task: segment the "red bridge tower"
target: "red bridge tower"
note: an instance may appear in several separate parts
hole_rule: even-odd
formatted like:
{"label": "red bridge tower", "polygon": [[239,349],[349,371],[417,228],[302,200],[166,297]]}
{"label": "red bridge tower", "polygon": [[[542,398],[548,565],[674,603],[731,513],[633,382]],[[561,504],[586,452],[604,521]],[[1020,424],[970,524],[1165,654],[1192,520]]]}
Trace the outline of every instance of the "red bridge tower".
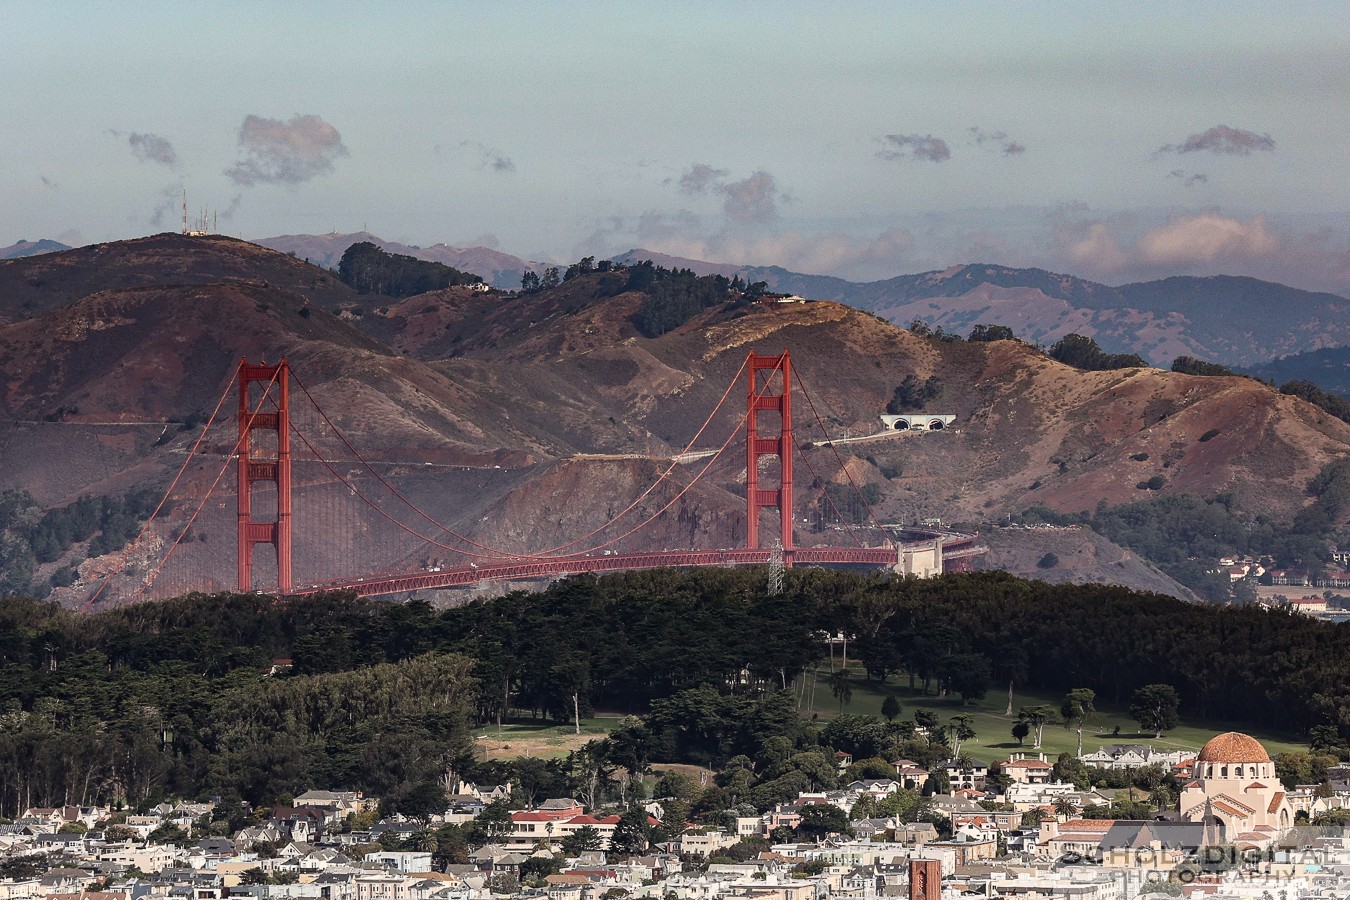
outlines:
{"label": "red bridge tower", "polygon": [[[252,552],[254,544],[271,543],[276,549],[278,579],[276,588],[281,594],[293,591],[291,548],[292,531],[290,426],[289,415],[289,366],[284,357],[278,365],[251,365],[242,359],[238,371],[239,394],[238,492],[238,589],[242,592],[252,591]],[[276,517],[274,521],[255,522],[252,518],[252,485],[258,481],[270,481],[276,484]],[[278,432],[275,459],[255,460],[252,433],[258,429]],[[250,407],[250,384],[263,382],[264,392],[256,407]],[[274,383],[277,388],[274,412],[262,411]]]}
{"label": "red bridge tower", "polygon": [[[787,350],[779,356],[760,356],[751,351],[748,362],[747,467],[747,548],[759,549],[759,511],[765,507],[777,507],[780,513],[780,526],[785,565],[791,565],[793,556],[793,444],[791,414],[791,360]],[[759,478],[759,457],[775,455],[780,459],[780,476],[777,488],[761,488]],[[758,414],[762,410],[779,413],[778,435],[760,436]],[[778,393],[771,395],[775,373],[781,377],[781,387]],[[769,371],[769,380],[761,385],[759,372]]]}

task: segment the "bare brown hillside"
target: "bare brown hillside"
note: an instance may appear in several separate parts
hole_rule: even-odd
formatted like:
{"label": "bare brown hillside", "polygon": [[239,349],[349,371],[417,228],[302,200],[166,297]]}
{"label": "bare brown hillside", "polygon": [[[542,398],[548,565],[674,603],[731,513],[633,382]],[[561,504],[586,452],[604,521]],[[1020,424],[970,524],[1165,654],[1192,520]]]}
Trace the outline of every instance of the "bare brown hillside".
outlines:
{"label": "bare brown hillside", "polygon": [[[1071,512],[1147,497],[1151,478],[1162,492],[1233,493],[1238,508],[1288,520],[1306,503],[1305,484],[1322,466],[1350,450],[1350,425],[1251,379],[1191,377],[1148,368],[1089,373],[1067,368],[1020,342],[966,343],[921,337],[865,312],[831,302],[714,307],[660,338],[642,338],[630,321],[643,295],[625,291],[621,273],[598,273],[525,297],[454,289],[400,300],[364,297],[355,307],[332,292],[333,316],[311,283],[284,284],[277,273],[307,274],[305,263],[241,241],[161,238],[43,256],[50,282],[31,268],[0,271],[0,308],[16,316],[0,333],[0,487],[26,486],[48,503],[166,481],[195,432],[165,423],[209,410],[240,357],[275,359],[284,354],[342,429],[420,504],[465,534],[522,549],[564,543],[621,509],[682,450],[729,387],[747,352],[790,353],[807,391],[794,396],[799,497],[820,491],[808,462],[827,480],[841,480],[837,450],[855,481],[876,486],[882,519],[905,523],[928,517],[975,524],[992,522],[1037,503]],[[627,550],[736,545],[742,533],[744,383],[737,385],[694,449],[731,448],[728,457]],[[925,410],[958,416],[953,429],[935,434],[883,433],[880,418],[898,383],[910,375],[939,378],[943,391]],[[698,466],[682,465],[633,514],[651,515],[693,478]],[[147,284],[118,286],[140,271]],[[42,295],[31,315],[21,298]],[[825,442],[842,437],[860,439],[829,448]]]}
{"label": "bare brown hillside", "polygon": [[976,568],[1007,571],[1020,576],[1055,583],[1117,583],[1139,590],[1166,594],[1190,601],[1198,600],[1193,592],[1161,571],[1147,560],[1085,527],[1053,528],[996,527],[981,532],[981,542],[989,548],[989,553],[977,561]]}
{"label": "bare brown hillside", "polygon": [[218,235],[195,237],[166,233],[132,240],[93,245],[26,258],[0,260],[0,324],[28,319],[101,291],[123,288],[175,285],[197,285],[239,281],[252,282],[295,292],[313,304],[332,310],[359,302],[359,298],[330,272],[287,255],[240,240]]}

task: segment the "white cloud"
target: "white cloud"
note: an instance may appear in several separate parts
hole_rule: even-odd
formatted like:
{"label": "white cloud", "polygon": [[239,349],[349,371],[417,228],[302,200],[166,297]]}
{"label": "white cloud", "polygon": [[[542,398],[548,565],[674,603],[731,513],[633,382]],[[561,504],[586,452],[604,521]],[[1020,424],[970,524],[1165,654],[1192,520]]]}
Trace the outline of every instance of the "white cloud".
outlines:
{"label": "white cloud", "polygon": [[1119,283],[1178,275],[1243,274],[1312,290],[1326,290],[1343,294],[1350,290],[1350,243],[1343,232],[1326,229],[1315,232],[1300,232],[1274,224],[1261,214],[1245,219],[1212,210],[1176,215],[1166,221],[1140,230],[1129,217],[1053,222],[1053,250],[1039,264],[1057,271]]}
{"label": "white cloud", "polygon": [[331,170],[335,159],[349,154],[338,131],[318,115],[296,115],[287,122],[248,115],[239,129],[239,143],[243,157],[225,174],[236,183],[246,185],[306,182]]}
{"label": "white cloud", "polygon": [[1202,214],[1178,217],[1145,233],[1136,246],[1137,257],[1144,265],[1184,267],[1224,260],[1240,262],[1271,256],[1281,249],[1281,242],[1272,232],[1264,217],[1258,216],[1246,222],[1215,213]]}
{"label": "white cloud", "polygon": [[724,209],[734,224],[743,225],[772,220],[777,214],[777,199],[779,194],[774,177],[767,172],[761,170],[740,181],[724,184],[718,190],[725,196]]}
{"label": "white cloud", "polygon": [[1100,222],[1088,224],[1085,233],[1072,242],[1066,249],[1067,257],[1075,271],[1087,271],[1097,274],[1115,272],[1124,267],[1128,261],[1126,254],[1120,249],[1115,238],[1107,224]]}

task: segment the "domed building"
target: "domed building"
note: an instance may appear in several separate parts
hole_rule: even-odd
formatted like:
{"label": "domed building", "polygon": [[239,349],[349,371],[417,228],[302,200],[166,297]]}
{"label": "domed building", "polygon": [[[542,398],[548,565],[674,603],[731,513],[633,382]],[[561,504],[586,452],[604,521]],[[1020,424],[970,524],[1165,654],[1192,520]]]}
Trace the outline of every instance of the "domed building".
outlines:
{"label": "domed building", "polygon": [[1204,821],[1216,827],[1223,842],[1237,844],[1264,844],[1293,824],[1293,811],[1275,772],[1275,766],[1263,746],[1255,739],[1245,734],[1231,732],[1218,735],[1206,743],[1195,759],[1192,781],[1186,784],[1179,803],[1182,816],[1189,821]]}

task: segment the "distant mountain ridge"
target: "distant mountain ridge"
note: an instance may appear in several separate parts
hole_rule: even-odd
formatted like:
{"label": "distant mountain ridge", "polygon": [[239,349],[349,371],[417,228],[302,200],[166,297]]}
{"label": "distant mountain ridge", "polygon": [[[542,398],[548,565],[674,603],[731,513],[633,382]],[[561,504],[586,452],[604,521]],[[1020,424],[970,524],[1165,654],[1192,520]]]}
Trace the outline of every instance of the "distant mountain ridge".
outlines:
{"label": "distant mountain ridge", "polygon": [[[771,290],[797,294],[811,299],[836,301],[876,314],[901,326],[917,320],[964,336],[976,324],[1007,325],[1022,339],[1047,345],[1072,332],[1092,337],[1109,353],[1137,353],[1153,364],[1166,368],[1177,356],[1186,355],[1231,366],[1250,366],[1302,352],[1350,344],[1350,299],[1329,293],[1308,291],[1244,276],[1170,277],[1154,281],[1113,286],[1047,270],[987,264],[969,264],[870,282],[853,282],[838,277],[797,273],[782,267],[714,263],[635,248],[612,258],[627,265],[646,258],[662,266],[766,282]],[[492,286],[509,290],[518,288],[524,271],[541,272],[547,265],[485,247],[455,247],[441,243],[426,247],[402,244],[365,232],[318,235],[282,235],[253,242],[334,269],[349,246],[366,240],[391,252],[439,262],[479,275]]]}
{"label": "distant mountain ridge", "polygon": [[805,275],[777,267],[735,266],[674,257],[635,248],[615,258],[623,263],[649,258],[661,265],[691,269],[700,274],[738,275],[750,281],[765,281],[772,290],[846,303],[904,326],[916,319],[964,336],[976,324],[1006,324],[1025,340],[1049,344],[1071,331],[1093,337],[1108,352],[1136,352],[1155,365],[1166,367],[1177,356],[1188,355],[1228,365],[1253,365],[1284,355],[1350,344],[1350,299],[1241,276],[1176,277],[1115,287],[1039,269],[975,263],[861,284],[829,276]]}
{"label": "distant mountain ridge", "polygon": [[442,243],[422,247],[386,240],[368,232],[334,233],[322,235],[284,235],[252,241],[258,245],[292,255],[328,269],[336,269],[344,253],[353,244],[364,242],[372,243],[389,252],[445,264],[477,275],[494,287],[512,289],[520,287],[521,274],[526,271],[542,271],[546,264],[530,261],[483,246],[455,247]]}
{"label": "distant mountain ridge", "polygon": [[42,239],[37,241],[21,240],[8,247],[0,248],[0,259],[14,259],[73,249],[69,246],[53,240]]}
{"label": "distant mountain ridge", "polygon": [[[622,271],[592,272],[527,295],[454,287],[401,299],[352,291],[327,270],[255,244],[221,236],[164,234],[0,263],[0,488],[23,487],[44,505],[168,483],[204,419],[240,359],[288,359],[338,427],[422,509],[473,540],[519,552],[560,544],[601,525],[657,478],[700,428],[736,439],[744,409],[733,402],[705,421],[751,349],[791,352],[794,366],[830,432],[864,437],[842,446],[848,472],[802,481],[803,508],[822,507],[827,479],[872,487],[882,521],[992,522],[1034,506],[1075,513],[1164,493],[1230,494],[1237,509],[1288,522],[1308,504],[1306,485],[1330,462],[1350,454],[1350,424],[1249,378],[1191,376],[1147,368],[1081,373],[1018,341],[950,342],[921,336],[840,303],[746,303],[741,297],[702,310],[658,338],[643,337],[634,321],[649,296]],[[633,510],[634,521],[680,504],[633,540],[646,548],[738,546],[744,535],[744,464],[727,458],[685,495],[673,480],[650,494]],[[879,433],[881,413],[910,375],[943,385],[930,411],[955,415],[957,425],[936,435]],[[221,505],[193,526],[212,537],[190,547],[204,565],[229,547],[233,512]],[[1083,546],[1074,576],[1158,585],[1119,567],[1126,559]],[[187,479],[207,486],[235,440],[226,428]],[[958,290],[960,269],[935,275],[923,291]],[[318,530],[296,552],[319,555],[337,552]],[[802,419],[803,465],[824,436]],[[801,533],[801,542],[831,539],[829,533]],[[92,564],[80,582],[86,589],[99,566]],[[430,546],[417,559],[439,558]]]}
{"label": "distant mountain ridge", "polygon": [[1327,391],[1350,400],[1350,347],[1329,347],[1297,354],[1245,367],[1241,371],[1263,380],[1283,384],[1292,380],[1304,380],[1312,382]]}

